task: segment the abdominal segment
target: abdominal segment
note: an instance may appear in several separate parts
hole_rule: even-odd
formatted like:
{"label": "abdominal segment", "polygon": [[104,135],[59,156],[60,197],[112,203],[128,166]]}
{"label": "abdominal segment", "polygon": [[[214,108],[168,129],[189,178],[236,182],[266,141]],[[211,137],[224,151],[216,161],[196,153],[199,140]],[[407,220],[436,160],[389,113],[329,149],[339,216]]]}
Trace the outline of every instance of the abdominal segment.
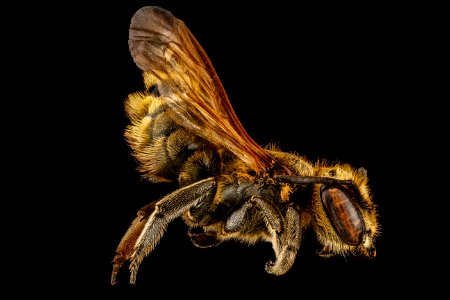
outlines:
{"label": "abdominal segment", "polygon": [[151,94],[139,93],[130,94],[126,103],[126,111],[131,123],[126,129],[125,134],[126,139],[132,150],[133,154],[140,164],[139,169],[146,178],[154,182],[171,181],[177,179],[181,167],[191,153],[197,149],[201,143],[201,139],[190,133],[185,129],[174,123],[170,116],[168,107],[164,100]]}

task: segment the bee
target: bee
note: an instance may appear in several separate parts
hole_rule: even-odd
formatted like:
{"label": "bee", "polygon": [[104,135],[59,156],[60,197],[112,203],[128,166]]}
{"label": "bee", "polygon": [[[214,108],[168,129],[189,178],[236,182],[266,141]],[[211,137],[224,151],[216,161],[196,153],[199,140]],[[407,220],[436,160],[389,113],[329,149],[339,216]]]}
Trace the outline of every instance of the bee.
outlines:
{"label": "bee", "polygon": [[142,207],[117,246],[110,284],[116,284],[118,273],[125,263],[129,264],[130,283],[135,284],[138,269],[144,258],[152,252],[163,236],[170,222],[181,217],[188,229],[188,235],[193,244],[200,248],[213,247],[232,239],[251,245],[260,242],[271,243],[275,257],[266,263],[265,269],[268,273],[279,276],[287,273],[291,268],[299,251],[305,230],[312,228],[322,249],[318,254],[324,257],[354,255],[375,257],[375,241],[380,233],[377,208],[370,190],[366,170],[343,163],[330,164],[323,161],[314,162],[296,153],[283,152],[274,145],[261,147],[246,132],[233,109],[227,95],[207,54],[185,24],[170,12],[157,6],[147,6],[139,9],[132,17],[129,30],[129,49],[134,62],[142,72],[145,90],[129,94],[125,102],[125,110],[130,121],[125,130],[124,136],[138,164],[138,168],[143,177],[152,183],[177,182],[180,187],[169,194]]}

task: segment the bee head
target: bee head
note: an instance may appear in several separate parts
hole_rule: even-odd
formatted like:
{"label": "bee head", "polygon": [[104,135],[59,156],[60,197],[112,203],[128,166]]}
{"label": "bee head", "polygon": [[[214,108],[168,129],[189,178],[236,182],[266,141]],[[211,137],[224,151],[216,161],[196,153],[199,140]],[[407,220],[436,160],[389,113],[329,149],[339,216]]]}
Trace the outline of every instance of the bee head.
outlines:
{"label": "bee head", "polygon": [[337,165],[335,166],[321,166],[316,171],[317,176],[302,176],[276,175],[277,179],[282,182],[300,185],[313,185],[313,194],[310,205],[314,222],[313,227],[320,243],[331,253],[344,255],[349,252],[358,252],[370,257],[375,255],[374,239],[378,233],[377,212],[367,185],[367,171],[362,168],[355,170],[350,165]]}

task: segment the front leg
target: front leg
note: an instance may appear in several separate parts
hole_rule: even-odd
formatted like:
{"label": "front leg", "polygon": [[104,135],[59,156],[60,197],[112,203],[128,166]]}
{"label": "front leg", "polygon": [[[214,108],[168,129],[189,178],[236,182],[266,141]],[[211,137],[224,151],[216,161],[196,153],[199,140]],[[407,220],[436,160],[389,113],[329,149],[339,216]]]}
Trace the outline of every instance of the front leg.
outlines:
{"label": "front leg", "polygon": [[137,270],[144,257],[150,253],[161,239],[169,223],[176,218],[181,216],[184,212],[201,201],[213,197],[215,189],[216,183],[214,178],[208,178],[179,189],[166,196],[156,203],[151,203],[140,210],[137,217],[132,223],[119,244],[113,262],[113,268],[111,280],[113,286],[116,282],[117,273],[126,260],[130,260],[130,283],[135,285]]}
{"label": "front leg", "polygon": [[279,233],[283,230],[282,217],[281,213],[275,205],[268,201],[258,196],[251,196],[249,200],[245,202],[241,207],[233,212],[227,219],[224,225],[224,232],[235,232],[242,231],[245,226],[252,222],[252,209],[256,206],[259,208],[264,218],[264,220],[268,227],[272,229],[277,233]]}
{"label": "front leg", "polygon": [[292,205],[288,205],[285,216],[285,222],[286,226],[285,231],[280,234],[275,234],[272,242],[274,246],[276,257],[276,261],[269,261],[266,265],[266,271],[271,274],[278,275],[283,275],[291,268],[296,258],[297,252],[300,246],[303,228],[301,222],[300,215]]}

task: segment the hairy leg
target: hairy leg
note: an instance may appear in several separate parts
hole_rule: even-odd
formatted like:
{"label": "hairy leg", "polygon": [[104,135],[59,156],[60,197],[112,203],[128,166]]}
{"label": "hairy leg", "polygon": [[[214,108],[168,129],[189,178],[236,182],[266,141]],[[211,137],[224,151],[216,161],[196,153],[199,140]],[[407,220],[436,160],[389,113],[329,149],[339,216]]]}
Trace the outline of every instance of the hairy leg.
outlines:
{"label": "hairy leg", "polygon": [[119,244],[113,262],[113,268],[111,280],[111,284],[115,284],[118,271],[125,261],[130,260],[130,283],[134,284],[136,280],[136,276],[138,268],[144,257],[148,255],[155,247],[163,235],[169,223],[176,218],[181,216],[184,212],[201,201],[214,196],[215,180],[212,178],[208,178],[179,189],[166,196],[159,201],[151,203],[140,210],[137,217],[132,223]]}
{"label": "hairy leg", "polygon": [[225,223],[223,228],[225,232],[236,232],[244,230],[245,226],[250,222],[252,222],[252,215],[251,210],[256,206],[258,206],[264,217],[264,221],[277,233],[281,232],[283,228],[282,219],[282,214],[276,206],[270,202],[257,196],[253,196],[239,208],[232,213],[227,219]]}
{"label": "hairy leg", "polygon": [[269,261],[266,265],[266,271],[271,274],[278,275],[283,275],[291,268],[295,260],[301,241],[302,225],[300,221],[300,216],[296,209],[292,206],[287,207],[285,218],[286,229],[280,234],[276,234],[273,243],[276,256],[276,261]]}
{"label": "hairy leg", "polygon": [[282,215],[280,211],[273,203],[261,198],[256,196],[252,196],[250,200],[250,202],[256,203],[260,208],[265,218],[267,224],[277,233],[279,233],[283,231],[283,219]]}
{"label": "hairy leg", "polygon": [[250,211],[254,206],[254,204],[250,202],[245,202],[242,206],[233,212],[227,219],[225,223],[223,228],[226,233],[237,232],[238,232],[243,229],[244,225],[247,224],[251,216],[250,215]]}

